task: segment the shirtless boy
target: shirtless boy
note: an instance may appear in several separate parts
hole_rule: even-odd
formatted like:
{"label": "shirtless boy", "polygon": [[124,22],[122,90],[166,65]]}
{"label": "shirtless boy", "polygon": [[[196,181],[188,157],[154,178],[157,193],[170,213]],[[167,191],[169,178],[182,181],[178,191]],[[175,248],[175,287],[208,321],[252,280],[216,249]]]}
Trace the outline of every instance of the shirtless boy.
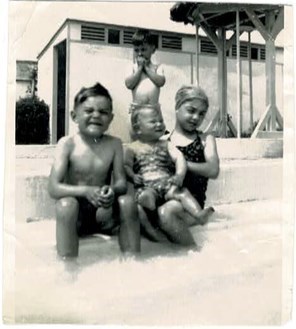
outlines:
{"label": "shirtless boy", "polygon": [[131,73],[126,77],[125,82],[126,87],[132,91],[132,103],[130,107],[130,113],[137,109],[137,105],[149,104],[159,107],[159,101],[160,89],[166,82],[162,66],[154,64],[151,60],[151,57],[154,52],[156,47],[152,36],[147,30],[138,30],[133,36],[132,41],[134,49],[135,64]]}
{"label": "shirtless boy", "polygon": [[[57,251],[60,256],[67,257],[78,257],[79,236],[100,232],[106,234],[113,234],[120,223],[119,242],[122,252],[133,253],[140,251],[139,224],[137,220],[137,211],[133,199],[126,195],[127,186],[123,163],[123,156],[122,143],[118,138],[105,134],[113,118],[112,99],[108,90],[98,83],[88,88],[82,88],[76,96],[74,102],[74,109],[71,113],[71,117],[78,126],[78,131],[75,135],[64,137],[58,141],[56,157],[50,173],[48,190],[51,196],[57,200],[56,207],[56,233]],[[119,223],[118,219],[116,210],[119,210]]]}

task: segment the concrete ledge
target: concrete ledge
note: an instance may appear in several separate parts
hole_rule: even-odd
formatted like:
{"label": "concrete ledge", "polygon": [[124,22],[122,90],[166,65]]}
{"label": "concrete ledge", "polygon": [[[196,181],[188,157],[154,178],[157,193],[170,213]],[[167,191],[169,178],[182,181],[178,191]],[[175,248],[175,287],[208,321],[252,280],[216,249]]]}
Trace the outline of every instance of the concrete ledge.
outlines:
{"label": "concrete ledge", "polygon": [[[272,139],[249,139],[245,138],[241,139],[231,138],[226,139],[216,138],[219,157],[222,159],[248,159],[271,158],[279,158],[283,156],[283,139],[278,138]],[[16,145],[16,159],[52,159],[54,155],[55,145]]]}
{"label": "concrete ledge", "polygon": [[[261,159],[259,160],[250,160],[222,161],[220,174],[218,179],[209,181],[207,197],[207,204],[218,204],[238,202],[253,200],[276,199],[282,199],[282,159]],[[41,165],[39,171],[28,172],[19,170],[16,174],[16,219],[20,221],[24,221],[28,218],[33,218],[37,217],[46,218],[54,218],[54,201],[48,196],[47,187],[48,167]],[[33,161],[36,165],[36,161]]]}
{"label": "concrete ledge", "polygon": [[232,138],[225,139],[217,138],[217,146],[218,152],[220,159],[249,159],[272,158],[279,158],[283,157],[283,139],[278,138],[272,139],[252,139],[244,138],[240,139]]}

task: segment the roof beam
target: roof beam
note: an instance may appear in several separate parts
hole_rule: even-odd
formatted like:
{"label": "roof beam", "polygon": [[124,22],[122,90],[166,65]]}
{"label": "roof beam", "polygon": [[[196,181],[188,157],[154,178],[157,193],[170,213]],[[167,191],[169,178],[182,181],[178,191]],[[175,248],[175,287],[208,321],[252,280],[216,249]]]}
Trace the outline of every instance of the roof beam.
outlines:
{"label": "roof beam", "polygon": [[243,8],[249,17],[251,21],[252,21],[256,28],[260,33],[265,40],[267,40],[271,38],[271,36],[268,32],[266,28],[259,19],[255,12],[251,9],[248,7]]}
{"label": "roof beam", "polygon": [[[240,21],[240,25],[244,25],[246,23],[252,23],[252,20],[251,22],[249,17],[247,18],[246,18]],[[227,26],[224,27],[227,29],[235,29],[235,23],[230,23],[232,24],[228,24]],[[263,17],[266,15],[263,13],[256,16],[259,18]],[[254,28],[255,30],[255,27]]]}
{"label": "roof beam", "polygon": [[222,44],[221,46],[221,41],[218,37],[216,33],[212,28],[207,25],[203,23],[200,24],[201,27],[209,38],[214,44],[218,50],[221,50]]}
{"label": "roof beam", "polygon": [[[224,12],[221,12],[211,15],[210,16],[205,18],[204,15],[199,15],[199,18],[197,18],[193,16],[194,20],[195,18],[195,23],[198,23],[199,24],[203,22],[206,22],[212,19],[220,16],[226,13]],[[192,13],[195,14],[195,13],[196,12]]]}
{"label": "roof beam", "polygon": [[276,38],[279,33],[284,27],[284,8],[281,8],[279,12],[279,14],[272,28],[271,33],[273,38],[276,39]]}
{"label": "roof beam", "polygon": [[[235,43],[236,39],[237,32],[235,30],[234,32],[230,39],[227,40],[226,45],[226,51],[228,51],[234,43]],[[239,32],[239,36],[240,35],[244,32],[240,30]]]}
{"label": "roof beam", "polygon": [[265,10],[269,10],[278,9],[282,6],[277,5],[265,4],[249,4],[229,3],[221,3],[215,4],[208,2],[209,3],[204,3],[196,5],[199,9],[199,12],[203,14],[207,13],[212,14],[217,13],[221,13],[222,11],[227,12],[233,11],[234,12],[237,10],[245,10],[243,9],[248,8],[251,10],[258,10],[260,11]]}

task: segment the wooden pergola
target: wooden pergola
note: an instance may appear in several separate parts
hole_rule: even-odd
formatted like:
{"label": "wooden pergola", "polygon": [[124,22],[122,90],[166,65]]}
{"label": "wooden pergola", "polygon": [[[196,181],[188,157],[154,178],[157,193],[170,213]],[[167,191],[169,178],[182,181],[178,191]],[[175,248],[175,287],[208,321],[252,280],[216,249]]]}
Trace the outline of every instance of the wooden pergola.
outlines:
{"label": "wooden pergola", "polygon": [[[276,54],[275,39],[284,26],[284,7],[281,5],[259,4],[227,3],[217,3],[181,2],[176,4],[172,7],[170,12],[172,20],[186,24],[190,23],[196,26],[196,37],[197,43],[196,52],[197,84],[199,84],[199,27],[203,30],[216,47],[218,55],[218,102],[220,107],[207,129],[212,130],[215,126],[221,137],[227,137],[229,131],[231,135],[240,138],[242,131],[242,80],[240,50],[240,35],[244,32],[248,32],[248,58],[250,79],[249,80],[250,126],[253,127],[253,98],[252,75],[251,46],[251,31],[258,30],[265,41],[266,51],[266,109],[253,132],[251,137],[278,137],[279,133],[276,128],[283,129],[283,120],[276,105],[276,67],[275,58]],[[227,112],[227,52],[235,42],[237,51],[237,122],[236,129]],[[227,30],[232,32],[231,37],[227,39],[226,34]]]}

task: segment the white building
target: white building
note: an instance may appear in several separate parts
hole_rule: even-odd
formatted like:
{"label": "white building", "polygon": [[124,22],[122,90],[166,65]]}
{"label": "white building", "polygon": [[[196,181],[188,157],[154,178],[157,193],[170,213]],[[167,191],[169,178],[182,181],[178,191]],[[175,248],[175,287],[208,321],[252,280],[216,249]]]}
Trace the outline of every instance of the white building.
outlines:
{"label": "white building", "polygon": [[17,60],[16,63],[16,100],[20,99],[18,98],[28,97],[32,96],[35,86],[36,81],[35,81],[37,70],[37,62],[35,61],[21,60]]}
{"label": "white building", "polygon": [[[38,94],[50,107],[51,118],[50,122],[51,142],[55,143],[63,135],[74,132],[76,128],[69,115],[72,108],[75,95],[83,86],[89,86],[98,81],[108,89],[113,97],[115,118],[110,128],[110,133],[120,137],[125,141],[129,140],[129,119],[128,111],[131,100],[131,92],[125,86],[124,82],[127,72],[133,61],[133,51],[131,43],[131,38],[138,26],[128,26],[102,23],[73,19],[67,19],[52,37],[38,56]],[[161,90],[160,101],[164,117],[168,130],[172,129],[174,124],[174,97],[177,90],[182,84],[195,83],[196,79],[195,57],[196,49],[196,38],[194,34],[149,29],[158,38],[158,46],[153,60],[165,65],[166,84]],[[199,75],[200,83],[207,93],[210,101],[210,107],[205,126],[211,120],[217,109],[217,59],[215,47],[206,37],[200,35],[199,42],[200,57],[199,55],[200,68]],[[254,120],[258,120],[266,108],[264,93],[265,93],[265,44],[252,43],[252,62],[254,113]],[[227,103],[228,112],[233,118],[235,123],[236,111],[236,47],[234,44],[228,54],[228,82],[227,87],[228,99]],[[249,128],[248,114],[249,102],[249,96],[247,50],[248,44],[242,41],[241,46],[243,93],[243,124],[243,131]],[[283,60],[283,48],[277,47],[276,84],[278,109],[282,113],[283,108],[282,72]]]}

